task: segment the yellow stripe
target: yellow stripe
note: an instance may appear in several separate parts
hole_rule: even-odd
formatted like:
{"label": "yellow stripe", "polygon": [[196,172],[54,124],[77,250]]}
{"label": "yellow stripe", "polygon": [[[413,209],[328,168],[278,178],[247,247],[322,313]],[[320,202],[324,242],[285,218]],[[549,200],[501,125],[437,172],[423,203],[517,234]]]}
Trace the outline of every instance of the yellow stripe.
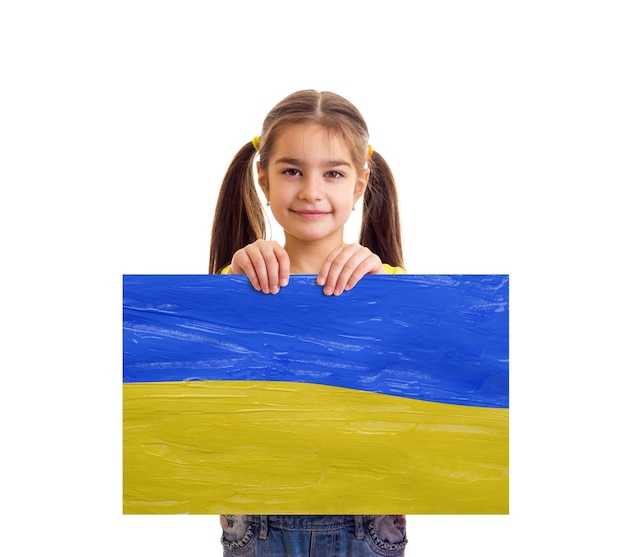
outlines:
{"label": "yellow stripe", "polygon": [[329,386],[280,382],[234,381],[163,382],[123,384],[123,449],[124,513],[161,514],[179,513],[304,514],[421,514],[508,513],[508,409],[467,407],[420,401]]}

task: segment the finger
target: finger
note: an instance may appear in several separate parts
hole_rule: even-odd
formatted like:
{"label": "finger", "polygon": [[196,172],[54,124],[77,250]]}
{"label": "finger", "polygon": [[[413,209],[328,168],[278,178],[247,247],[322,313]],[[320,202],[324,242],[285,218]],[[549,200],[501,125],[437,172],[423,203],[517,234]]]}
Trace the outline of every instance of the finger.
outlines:
{"label": "finger", "polygon": [[363,248],[358,245],[352,245],[342,246],[340,250],[335,250],[329,255],[329,259],[332,258],[325,281],[324,292],[327,295],[340,295],[343,291],[348,280],[358,265],[360,261],[358,254]]}
{"label": "finger", "polygon": [[283,287],[288,285],[290,273],[290,260],[288,255],[285,249],[281,245],[276,244],[274,248],[274,254],[276,258],[278,265],[278,274],[279,286]]}
{"label": "finger", "polygon": [[345,291],[349,290],[355,286],[365,274],[381,273],[383,269],[382,263],[379,257],[371,252],[368,248],[356,244],[352,246],[348,246],[342,251],[335,255],[330,267],[324,293],[328,295],[340,295]]}
{"label": "finger", "polygon": [[231,262],[231,267],[230,271],[234,274],[245,274],[248,278],[253,288],[258,291],[261,291],[262,287],[254,265],[250,257],[245,248],[243,248],[235,253]]}
{"label": "finger", "polygon": [[370,252],[356,267],[350,276],[346,278],[346,283],[344,289],[346,291],[350,290],[367,274],[377,274],[383,272],[382,262],[378,256]]}
{"label": "finger", "polygon": [[277,242],[260,240],[256,242],[250,248],[251,256],[260,285],[263,292],[275,294],[279,292],[281,287],[288,285],[290,266],[290,262],[287,252]]}
{"label": "finger", "polygon": [[360,251],[353,254],[346,260],[335,281],[333,294],[337,296],[342,294],[346,290],[348,290],[356,284],[365,273],[361,268],[367,266],[366,261],[369,256],[368,252]]}
{"label": "finger", "polygon": [[280,246],[273,242],[269,242],[264,244],[263,244],[261,252],[263,256],[268,288],[270,293],[275,294],[279,292],[281,279],[280,274],[281,266],[279,256],[280,258]]}
{"label": "finger", "polygon": [[268,250],[262,245],[251,245],[249,252],[250,259],[254,268],[254,272],[258,278],[260,289],[263,293],[268,294],[272,292],[272,288],[276,289],[277,275],[277,265],[276,260],[272,250]]}
{"label": "finger", "polygon": [[338,255],[341,253],[345,246],[341,245],[334,249],[330,253],[324,261],[318,273],[317,278],[317,285],[324,286],[328,287],[324,289],[324,294],[331,294],[334,289],[334,283],[329,285],[329,275],[333,264]]}

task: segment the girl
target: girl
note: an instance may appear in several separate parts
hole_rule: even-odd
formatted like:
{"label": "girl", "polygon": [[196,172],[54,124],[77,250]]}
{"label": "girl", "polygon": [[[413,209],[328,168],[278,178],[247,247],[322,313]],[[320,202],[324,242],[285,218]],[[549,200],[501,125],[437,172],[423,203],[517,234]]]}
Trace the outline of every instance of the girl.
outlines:
{"label": "girl", "polygon": [[[404,273],[398,204],[394,178],[386,162],[369,144],[368,128],[360,112],[346,99],[334,93],[305,90],[289,95],[274,107],[266,117],[260,135],[242,147],[229,166],[218,197],[212,231],[209,273],[246,274],[255,289],[275,295],[288,284],[290,274],[314,274],[325,295],[339,295],[352,288],[365,274]],[[224,556],[268,557],[273,556],[297,557],[310,555],[367,557],[378,556],[403,556],[406,543],[404,515],[305,516],[226,515],[222,517]],[[257,156],[258,184],[285,236],[284,246],[265,238],[265,218],[254,180],[254,162]],[[363,210],[359,244],[344,244],[344,227],[357,202],[363,195]]]}

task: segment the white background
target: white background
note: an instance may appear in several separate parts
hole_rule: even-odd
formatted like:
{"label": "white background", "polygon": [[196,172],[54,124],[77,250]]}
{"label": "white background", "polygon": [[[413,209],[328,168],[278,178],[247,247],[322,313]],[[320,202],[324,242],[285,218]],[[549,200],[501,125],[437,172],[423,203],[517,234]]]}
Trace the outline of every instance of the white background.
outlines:
{"label": "white background", "polygon": [[507,273],[511,275],[511,512],[509,516],[410,516],[408,556],[534,554],[617,554],[624,544],[613,501],[623,502],[623,461],[617,451],[623,440],[614,427],[620,423],[624,299],[622,285],[625,130],[625,20],[619,2],[554,1],[378,2],[369,1],[147,2],[31,2],[3,2],[0,8],[0,168],[2,185],[3,465],[4,555],[83,554],[219,556],[219,520],[210,516],[121,516],[121,286],[123,273],[206,273],[213,206],[225,168],[239,147],[258,133],[266,111],[287,94],[302,87],[336,91],[354,102],[369,123],[372,145],[389,161],[398,183],[409,273]]}

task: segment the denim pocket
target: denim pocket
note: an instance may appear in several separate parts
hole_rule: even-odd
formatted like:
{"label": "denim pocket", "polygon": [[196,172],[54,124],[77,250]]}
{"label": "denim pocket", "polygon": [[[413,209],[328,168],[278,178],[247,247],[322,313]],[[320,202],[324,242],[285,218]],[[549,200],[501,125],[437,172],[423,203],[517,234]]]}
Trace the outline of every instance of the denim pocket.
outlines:
{"label": "denim pocket", "polygon": [[221,540],[224,550],[224,556],[244,557],[252,554],[258,540],[258,529],[250,518],[246,515],[220,515],[220,521],[223,532]]}
{"label": "denim pocket", "polygon": [[364,516],[364,524],[366,532],[366,540],[376,555],[380,555],[384,557],[402,557],[407,543],[406,534],[406,524],[404,515],[381,515],[379,516]]}

